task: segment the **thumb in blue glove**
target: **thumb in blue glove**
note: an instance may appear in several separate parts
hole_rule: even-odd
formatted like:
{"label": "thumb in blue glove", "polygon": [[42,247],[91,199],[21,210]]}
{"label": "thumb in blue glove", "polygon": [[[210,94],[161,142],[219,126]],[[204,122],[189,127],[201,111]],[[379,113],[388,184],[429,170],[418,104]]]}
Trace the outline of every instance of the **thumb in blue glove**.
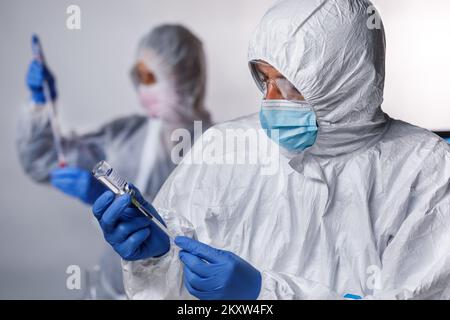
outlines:
{"label": "thumb in blue glove", "polygon": [[100,195],[106,191],[105,187],[93,177],[91,173],[82,169],[71,167],[57,169],[51,172],[51,184],[56,188],[68,195],[76,198],[87,204],[93,204]]}
{"label": "thumb in blue glove", "polygon": [[260,272],[247,262],[231,252],[216,249],[200,242],[186,237],[176,237],[175,242],[182,250],[179,255],[180,259],[184,265],[184,280],[187,290],[194,296],[202,300],[251,300],[258,298],[261,288],[261,276]]}
{"label": "thumb in blue glove", "polygon": [[49,88],[50,94],[50,98],[55,101],[57,97],[56,83],[55,78],[46,65],[34,59],[30,64],[27,74],[26,78],[26,82],[28,87],[31,92],[31,97],[33,101],[37,104],[45,104],[46,100],[44,87],[47,82]]}

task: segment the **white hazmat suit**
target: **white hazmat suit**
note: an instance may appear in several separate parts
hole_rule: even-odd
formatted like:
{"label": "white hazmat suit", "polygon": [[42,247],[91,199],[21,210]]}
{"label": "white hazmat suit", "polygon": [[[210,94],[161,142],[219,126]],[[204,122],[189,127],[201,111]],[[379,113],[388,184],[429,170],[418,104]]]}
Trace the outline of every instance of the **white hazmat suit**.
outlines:
{"label": "white hazmat suit", "polygon": [[[292,82],[314,108],[319,128],[316,144],[299,154],[282,153],[278,173],[271,175],[262,175],[260,165],[190,164],[185,160],[172,174],[159,193],[154,204],[174,233],[194,236],[200,241],[217,248],[233,252],[250,263],[262,273],[262,286],[259,299],[339,299],[348,293],[371,299],[450,299],[450,150],[445,141],[428,131],[389,117],[381,110],[385,72],[385,38],[383,29],[368,29],[367,24],[370,2],[365,0],[283,0],[276,3],[266,14],[254,33],[249,50],[249,61],[263,60],[271,64]],[[134,262],[123,262],[125,285],[128,296],[135,299],[174,298],[188,298],[189,294],[182,284],[182,265],[177,256],[177,249],[172,247],[168,254],[160,258]],[[214,130],[221,132],[261,128],[257,114],[215,126],[204,135]],[[247,149],[234,149],[235,155],[255,152]],[[195,153],[201,146],[197,142],[191,152]]]}

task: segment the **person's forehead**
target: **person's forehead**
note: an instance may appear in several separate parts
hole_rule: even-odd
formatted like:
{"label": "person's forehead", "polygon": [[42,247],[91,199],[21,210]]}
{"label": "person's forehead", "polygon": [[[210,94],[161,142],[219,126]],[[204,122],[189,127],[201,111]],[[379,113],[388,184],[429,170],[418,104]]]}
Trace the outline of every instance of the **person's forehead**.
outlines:
{"label": "person's forehead", "polygon": [[140,60],[138,60],[137,65],[138,70],[142,71],[146,71],[150,68],[148,68],[146,63],[144,61]]}
{"label": "person's forehead", "polygon": [[282,76],[282,75],[276,68],[272,66],[268,63],[260,60],[255,62],[255,65],[258,71],[266,75],[275,76]]}

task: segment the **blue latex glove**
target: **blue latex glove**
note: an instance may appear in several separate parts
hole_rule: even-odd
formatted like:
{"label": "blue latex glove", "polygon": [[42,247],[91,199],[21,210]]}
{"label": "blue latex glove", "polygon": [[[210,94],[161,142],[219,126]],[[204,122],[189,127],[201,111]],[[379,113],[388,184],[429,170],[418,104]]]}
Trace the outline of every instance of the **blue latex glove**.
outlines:
{"label": "blue latex glove", "polygon": [[[162,256],[170,250],[170,241],[167,235],[149,219],[136,209],[131,203],[131,197],[127,194],[116,198],[112,191],[107,191],[97,199],[93,206],[93,213],[98,220],[103,231],[105,239],[124,260],[132,261]],[[136,199],[157,218],[160,222],[164,224],[162,219],[151,205],[143,199],[139,192],[134,187]]]}
{"label": "blue latex glove", "polygon": [[28,87],[31,92],[31,97],[33,101],[37,104],[45,104],[46,100],[44,88],[45,85],[48,84],[50,93],[51,100],[56,100],[57,97],[56,82],[54,77],[48,68],[43,64],[37,60],[33,60],[30,65],[28,71],[26,78],[26,82]]}
{"label": "blue latex glove", "polygon": [[194,296],[202,300],[251,300],[256,299],[259,295],[262,281],[260,272],[247,262],[231,252],[216,249],[195,240],[185,237],[176,237],[175,242],[181,249],[179,256],[184,265],[184,279],[187,290]]}
{"label": "blue latex glove", "polygon": [[83,169],[66,167],[68,168],[57,169],[51,172],[51,184],[56,188],[68,195],[79,199],[85,203],[92,205],[99,196],[106,191],[105,187],[93,177],[91,173]]}
{"label": "blue latex glove", "polygon": [[352,294],[348,294],[344,295],[345,300],[346,299],[357,300],[361,300],[362,298],[361,296]]}

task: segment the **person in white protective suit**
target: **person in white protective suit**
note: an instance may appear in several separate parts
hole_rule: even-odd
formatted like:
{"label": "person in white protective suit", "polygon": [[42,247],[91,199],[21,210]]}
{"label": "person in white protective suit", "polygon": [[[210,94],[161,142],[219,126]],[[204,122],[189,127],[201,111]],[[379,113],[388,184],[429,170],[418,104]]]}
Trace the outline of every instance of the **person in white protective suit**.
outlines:
{"label": "person in white protective suit", "polygon": [[[34,99],[34,106],[27,105],[20,118],[17,142],[20,161],[24,169],[35,181],[45,183],[50,182],[55,188],[88,204],[92,204],[98,195],[104,192],[105,188],[89,173],[96,163],[105,159],[126,179],[138,187],[148,200],[152,200],[164,182],[176,165],[171,158],[172,147],[180,141],[173,141],[171,136],[174,130],[182,128],[193,132],[195,121],[202,121],[203,128],[210,127],[210,117],[204,105],[206,82],[206,66],[203,46],[200,40],[186,28],[179,25],[160,25],[143,37],[138,47],[135,66],[131,74],[139,99],[147,114],[126,116],[115,120],[103,126],[97,131],[81,135],[74,135],[62,137],[62,147],[69,166],[59,169],[52,131],[44,100]],[[50,72],[33,60],[28,75],[28,84],[33,94],[33,98],[39,94],[44,82],[54,83]],[[102,259],[103,269],[112,278],[118,275],[113,285],[116,289],[122,287],[121,272],[119,261],[114,264],[114,257],[107,255]]]}
{"label": "person in white protective suit", "polygon": [[[389,117],[382,109],[385,74],[385,37],[383,28],[368,29],[367,24],[371,2],[364,0],[280,0],[266,13],[253,35],[249,49],[250,69],[265,98],[260,113],[214,126],[204,134],[207,145],[223,149],[219,133],[266,129],[269,136],[281,146],[279,169],[275,174],[263,174],[261,164],[197,163],[188,160],[191,155],[204,152],[199,140],[162,187],[153,204],[173,235],[184,236],[169,244],[153,227],[133,233],[127,238],[117,232],[126,228],[121,217],[130,212],[125,197],[114,200],[109,194],[102,195],[94,205],[93,211],[99,220],[107,239],[118,252],[122,252],[125,288],[131,299],[187,299],[195,297],[202,299],[337,299],[357,297],[368,299],[450,299],[450,150],[445,141],[429,131]],[[250,144],[227,152],[227,156],[258,153]],[[271,134],[273,128],[279,128],[278,137]]]}
{"label": "person in white protective suit", "polygon": [[[196,120],[203,121],[203,128],[210,126],[210,117],[204,106],[206,82],[206,64],[201,41],[187,29],[178,25],[162,25],[155,28],[142,39],[137,50],[136,64],[131,73],[138,97],[147,115],[132,115],[114,120],[93,133],[63,137],[62,145],[69,167],[73,166],[90,171],[98,161],[105,159],[125,178],[139,187],[150,201],[154,198],[163,183],[175,166],[171,159],[172,147],[179,141],[171,141],[171,135],[174,129],[183,128],[192,131]],[[17,142],[20,160],[26,172],[37,182],[62,180],[61,184],[54,184],[57,188],[88,203],[92,203],[92,196],[82,196],[83,192],[73,192],[71,175],[64,172],[60,176],[52,177],[50,172],[58,166],[51,128],[45,106],[36,103],[33,108],[27,106],[20,118]],[[36,77],[46,81],[44,76]]]}

